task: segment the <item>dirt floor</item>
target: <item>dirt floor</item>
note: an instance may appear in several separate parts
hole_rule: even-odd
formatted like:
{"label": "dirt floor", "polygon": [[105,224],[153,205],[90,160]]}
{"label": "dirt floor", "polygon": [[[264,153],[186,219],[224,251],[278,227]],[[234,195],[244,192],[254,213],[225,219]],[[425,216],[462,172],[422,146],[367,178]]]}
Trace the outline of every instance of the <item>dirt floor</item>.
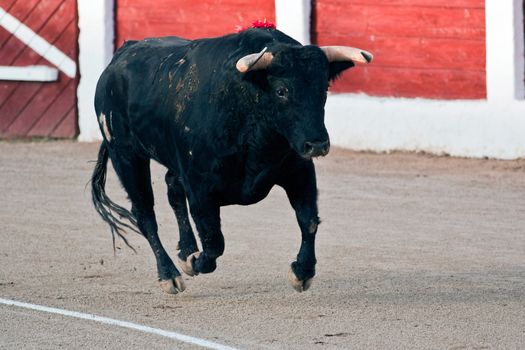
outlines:
{"label": "dirt floor", "polygon": [[[114,257],[109,229],[93,210],[87,185],[99,145],[68,142],[14,143],[0,142],[0,297],[104,316],[195,336],[242,349],[516,349],[525,347],[525,162],[458,159],[409,154],[376,155],[334,149],[328,157],[317,161],[320,214],[322,219],[317,242],[318,261],[317,276],[310,291],[299,294],[289,286],[285,275],[298,250],[300,240],[298,227],[283,191],[277,188],[262,203],[247,207],[233,206],[222,209],[222,222],[227,246],[216,273],[185,279],[187,291],[177,296],[164,294],[157,286],[154,257],[144,238],[132,233],[128,235],[137,251],[136,255],[121,243]],[[155,335],[0,304],[0,348],[14,349],[81,348],[132,349],[197,348]],[[176,222],[167,201],[163,167],[155,165],[153,171],[160,236],[173,257],[178,238]],[[108,174],[108,194],[122,205],[127,202],[112,170]]]}

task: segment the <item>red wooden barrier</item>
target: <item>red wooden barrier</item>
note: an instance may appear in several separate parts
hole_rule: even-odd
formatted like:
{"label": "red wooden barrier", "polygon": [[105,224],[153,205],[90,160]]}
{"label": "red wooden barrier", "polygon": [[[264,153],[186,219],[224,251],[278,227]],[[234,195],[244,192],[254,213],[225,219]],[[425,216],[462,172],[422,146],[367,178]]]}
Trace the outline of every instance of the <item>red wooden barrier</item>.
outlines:
{"label": "red wooden barrier", "polygon": [[418,97],[442,99],[486,99],[485,44],[485,15],[484,0],[315,0],[313,7],[313,41],[321,45],[349,45],[363,48],[374,53],[375,59],[372,65],[353,70],[333,85],[332,92],[363,92],[370,95],[404,97]]}
{"label": "red wooden barrier", "polygon": [[117,38],[116,42],[119,47],[124,40],[137,39],[142,39],[146,37],[164,36],[173,35],[192,39],[204,37],[218,36],[234,32],[236,25],[249,26],[254,20],[266,18],[270,21],[275,22],[274,0],[204,0],[200,1],[186,0],[159,0],[153,2],[149,0],[116,0]]}
{"label": "red wooden barrier", "polygon": [[[75,137],[78,133],[76,106],[76,94],[77,78],[70,78],[60,71],[58,81],[50,83],[26,82],[10,82],[0,81],[0,137],[28,136]],[[0,0],[0,6],[9,13],[75,61],[77,60],[78,33],[76,7],[76,1],[70,0]],[[0,27],[0,64],[5,66],[52,65],[10,33]]]}

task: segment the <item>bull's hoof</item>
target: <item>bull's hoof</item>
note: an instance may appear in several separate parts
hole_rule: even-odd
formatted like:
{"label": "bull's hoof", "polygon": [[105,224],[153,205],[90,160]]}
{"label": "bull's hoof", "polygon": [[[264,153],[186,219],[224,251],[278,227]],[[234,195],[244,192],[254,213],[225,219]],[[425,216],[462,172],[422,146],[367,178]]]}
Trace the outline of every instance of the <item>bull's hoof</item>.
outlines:
{"label": "bull's hoof", "polygon": [[288,274],[288,279],[291,285],[297,292],[301,292],[305,291],[309,289],[312,283],[313,279],[313,277],[309,278],[307,278],[304,280],[300,280],[295,274],[292,269],[291,267]]}
{"label": "bull's hoof", "polygon": [[196,252],[191,254],[190,254],[185,261],[181,259],[181,258],[177,256],[178,264],[184,273],[188,275],[189,276],[194,276],[199,274],[193,270],[193,262],[200,256],[201,252]]}
{"label": "bull's hoof", "polygon": [[176,278],[165,280],[160,280],[159,283],[160,288],[165,292],[169,294],[175,294],[180,293],[184,291],[186,287],[185,286],[181,276],[174,277]]}

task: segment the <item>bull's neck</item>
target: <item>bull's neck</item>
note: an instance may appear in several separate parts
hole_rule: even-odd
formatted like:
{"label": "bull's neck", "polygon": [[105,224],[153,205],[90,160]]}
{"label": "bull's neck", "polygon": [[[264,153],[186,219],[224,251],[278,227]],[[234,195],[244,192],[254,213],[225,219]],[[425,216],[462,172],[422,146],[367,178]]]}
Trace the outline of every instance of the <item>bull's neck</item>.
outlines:
{"label": "bull's neck", "polygon": [[265,162],[265,161],[273,163],[283,159],[292,152],[288,141],[278,132],[276,128],[262,120],[258,120],[250,129],[247,142],[248,152],[253,154],[258,160]]}

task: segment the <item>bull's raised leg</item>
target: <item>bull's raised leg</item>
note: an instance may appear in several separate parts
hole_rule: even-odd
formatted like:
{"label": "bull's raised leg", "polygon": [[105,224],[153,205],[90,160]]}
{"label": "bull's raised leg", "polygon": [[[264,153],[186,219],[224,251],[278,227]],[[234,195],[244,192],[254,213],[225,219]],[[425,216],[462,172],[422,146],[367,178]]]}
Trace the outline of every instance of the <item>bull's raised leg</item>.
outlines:
{"label": "bull's raised leg", "polygon": [[187,257],[183,271],[191,275],[195,275],[201,273],[212,273],[216,268],[216,259],[224,253],[224,238],[220,228],[220,207],[205,200],[201,200],[189,203],[191,211],[202,245],[203,251],[192,254]]}
{"label": "bull's raised leg", "polygon": [[[198,249],[194,234],[190,223],[186,201],[186,194],[182,185],[178,179],[177,175],[173,171],[168,171],[165,178],[168,189],[168,200],[175,214],[177,220],[179,231],[179,238],[178,249],[180,250],[178,254],[179,263],[183,270],[186,270],[186,261],[188,256],[198,251]],[[186,271],[186,273],[191,274],[190,270]]]}
{"label": "bull's raised leg", "polygon": [[162,245],[157,233],[158,229],[154,211],[154,199],[151,184],[149,161],[134,154],[129,152],[129,147],[127,153],[118,151],[111,148],[109,154],[116,172],[123,186],[127,193],[132,204],[132,213],[135,217],[140,231],[148,241],[155,256],[156,260],[160,286],[163,291],[173,294],[184,291],[185,287],[179,271],[178,271]]}
{"label": "bull's raised leg", "polygon": [[294,289],[299,292],[307,290],[310,286],[315,273],[316,258],[315,255],[315,241],[318,225],[320,221],[318,216],[316,179],[314,166],[312,161],[302,161],[292,176],[287,177],[280,185],[284,188],[291,204],[295,211],[297,220],[300,227],[302,240],[299,252],[297,256],[297,260],[292,263],[288,276],[291,284]]}

